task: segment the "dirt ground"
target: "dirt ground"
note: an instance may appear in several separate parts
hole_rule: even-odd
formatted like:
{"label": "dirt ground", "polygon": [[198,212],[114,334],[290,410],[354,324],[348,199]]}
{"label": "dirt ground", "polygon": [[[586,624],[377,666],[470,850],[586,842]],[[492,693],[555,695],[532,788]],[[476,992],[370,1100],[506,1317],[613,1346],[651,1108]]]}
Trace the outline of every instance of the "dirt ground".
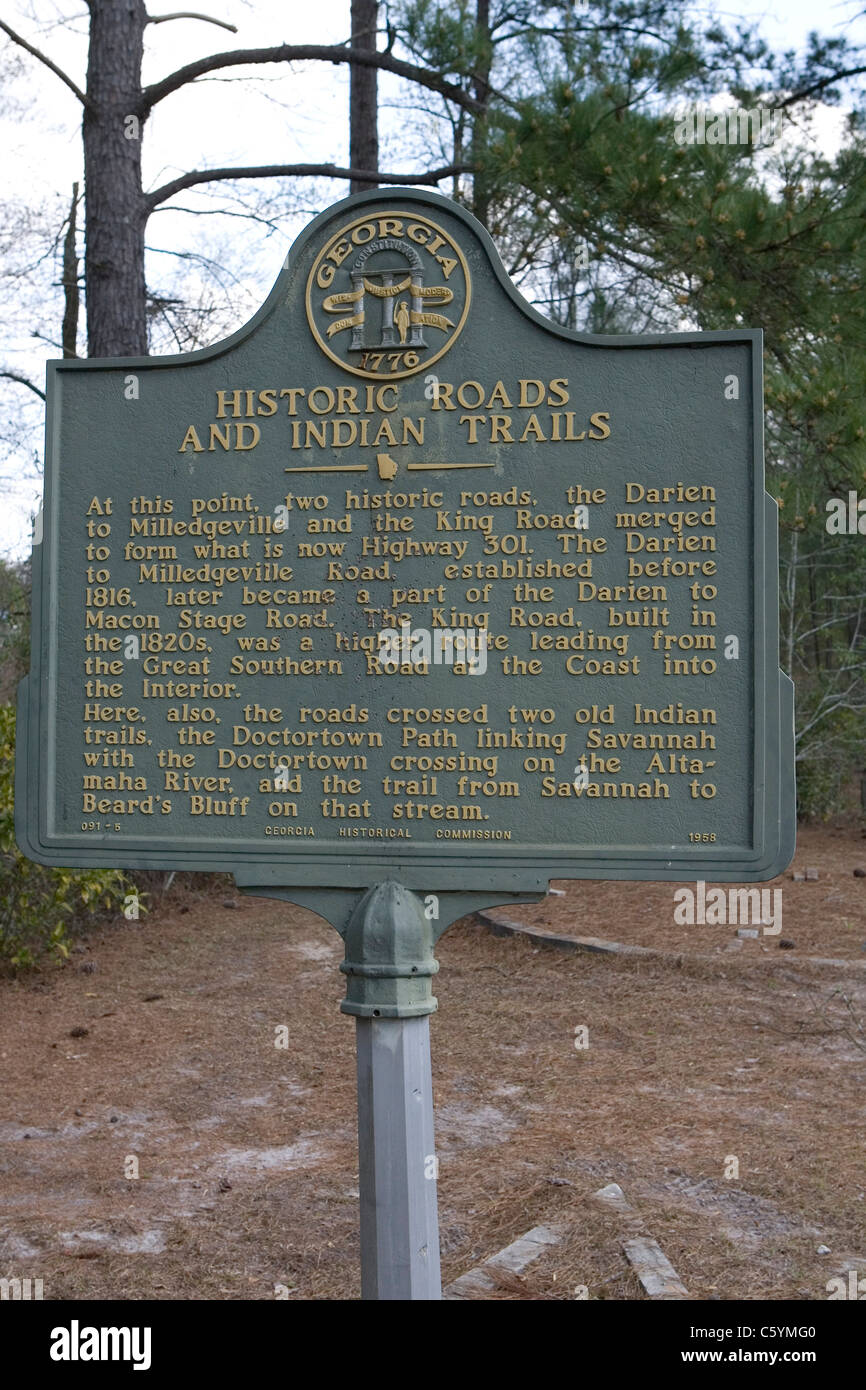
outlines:
{"label": "dirt ground", "polygon": [[[826,1281],[852,1267],[866,1275],[866,1182],[862,1146],[866,1043],[866,878],[866,845],[858,829],[804,829],[793,869],[817,868],[818,881],[776,880],[783,891],[782,937],[763,936],[732,947],[736,927],[674,925],[672,884],[557,883],[566,895],[503,914],[547,929],[657,948],[654,956],[571,954],[521,938],[500,939],[472,918],[456,924],[439,942],[438,1013],[431,1018],[444,1281],[453,1279],[542,1221],[563,1227],[565,1239],[492,1295],[506,1299],[571,1299],[582,1285],[593,1299],[645,1298],[623,1254],[623,1240],[642,1233],[658,1241],[694,1299],[827,1299]],[[301,909],[221,891],[207,895],[181,887],[138,924],[120,920],[82,942],[68,964],[0,985],[0,1186],[0,1276],[42,1278],[45,1298],[273,1299],[278,1285],[294,1300],[355,1298],[359,1295],[353,1021],[339,1013],[341,941],[331,927]],[[618,1182],[635,1211],[624,1215],[601,1206],[591,1194]],[[275,1047],[280,1026],[288,1028],[288,1048]],[[588,1047],[574,1047],[579,1028],[588,1028]]]}
{"label": "dirt ground", "polygon": [[[859,830],[841,826],[827,829],[802,828],[799,834],[797,855],[788,873],[765,885],[751,885],[754,891],[782,889],[781,916],[775,934],[761,935],[759,943],[748,938],[744,946],[751,954],[777,951],[779,938],[794,943],[790,948],[797,958],[807,956],[866,960],[866,836]],[[550,896],[544,902],[501,914],[548,931],[579,936],[599,937],[667,951],[714,952],[726,949],[728,939],[737,933],[718,925],[676,924],[671,907],[674,886],[667,884],[625,885],[615,882],[581,884],[553,881],[552,888],[565,891],[566,897]],[[804,875],[808,869],[817,870],[818,878],[798,881],[792,875]],[[854,869],[860,869],[864,877],[855,876]],[[766,899],[772,913],[773,899]]]}

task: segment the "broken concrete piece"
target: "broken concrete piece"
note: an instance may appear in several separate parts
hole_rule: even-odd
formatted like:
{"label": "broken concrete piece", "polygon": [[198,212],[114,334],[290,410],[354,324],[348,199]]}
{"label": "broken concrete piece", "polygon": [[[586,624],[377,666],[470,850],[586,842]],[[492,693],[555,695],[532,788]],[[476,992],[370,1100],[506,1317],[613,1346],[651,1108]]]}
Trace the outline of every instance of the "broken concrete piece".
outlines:
{"label": "broken concrete piece", "polygon": [[624,1242],[623,1248],[627,1258],[634,1269],[642,1285],[649,1297],[667,1301],[687,1299],[689,1294],[673,1267],[656,1242],[650,1239],[641,1237]]}
{"label": "broken concrete piece", "polygon": [[626,1198],[620,1186],[616,1183],[612,1183],[592,1194],[593,1200],[624,1214],[631,1214],[634,1210]]}
{"label": "broken concrete piece", "polygon": [[580,937],[548,932],[503,918],[495,917],[483,911],[475,914],[476,920],[492,931],[493,935],[503,937],[519,935],[544,945],[571,952],[578,951],[606,954],[656,956],[665,954],[651,948],[606,941],[598,938]]}
{"label": "broken concrete piece", "polygon": [[548,1247],[559,1243],[562,1233],[555,1227],[540,1226],[533,1229],[491,1257],[481,1265],[460,1276],[443,1291],[443,1300],[460,1300],[486,1297],[496,1289],[495,1272],[501,1271],[515,1275],[519,1274]]}

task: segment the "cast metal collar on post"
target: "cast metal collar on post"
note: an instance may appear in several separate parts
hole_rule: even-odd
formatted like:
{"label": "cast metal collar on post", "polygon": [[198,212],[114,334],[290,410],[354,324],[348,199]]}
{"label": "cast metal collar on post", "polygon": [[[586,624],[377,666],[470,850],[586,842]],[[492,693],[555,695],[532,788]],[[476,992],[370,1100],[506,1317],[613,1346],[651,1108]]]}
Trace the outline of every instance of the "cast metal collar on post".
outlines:
{"label": "cast metal collar on post", "polygon": [[407,1018],[433,1013],[439,1005],[431,990],[431,978],[439,971],[439,964],[433,955],[434,945],[443,927],[427,916],[421,898],[397,882],[390,880],[377,884],[365,894],[352,913],[345,931],[345,959],[339,968],[347,977],[347,996],[340,1006],[342,1012],[360,1017],[379,1018]]}

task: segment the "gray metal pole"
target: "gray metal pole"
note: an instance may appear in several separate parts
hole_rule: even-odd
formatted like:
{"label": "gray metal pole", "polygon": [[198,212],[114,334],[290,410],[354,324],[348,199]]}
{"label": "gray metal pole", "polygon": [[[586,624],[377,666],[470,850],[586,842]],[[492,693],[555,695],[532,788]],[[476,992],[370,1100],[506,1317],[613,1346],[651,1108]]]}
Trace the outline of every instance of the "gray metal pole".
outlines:
{"label": "gray metal pole", "polygon": [[437,1192],[437,1162],[435,1156],[429,1016],[401,1018],[357,1017],[357,1056],[362,1300],[440,1300],[441,1288]]}
{"label": "gray metal pole", "polygon": [[358,889],[261,886],[245,881],[242,869],[234,872],[242,892],[282,898],[307,906],[333,923],[344,937],[345,957],[340,967],[347,985],[341,1011],[356,1018],[362,1290],[363,1300],[441,1300],[437,1186],[429,1029],[429,1016],[438,1006],[431,987],[439,966],[433,954],[437,939],[452,922],[485,906],[540,901],[547,881],[539,879],[534,892],[451,890],[423,897],[392,879],[379,882],[360,895]]}
{"label": "gray metal pole", "polygon": [[438,1006],[429,986],[439,967],[432,953],[438,933],[419,896],[391,879],[375,885],[357,902],[344,930],[346,954],[340,969],[347,975],[347,993],[340,1010],[356,1017],[362,1291],[364,1300],[441,1300],[429,1015]]}

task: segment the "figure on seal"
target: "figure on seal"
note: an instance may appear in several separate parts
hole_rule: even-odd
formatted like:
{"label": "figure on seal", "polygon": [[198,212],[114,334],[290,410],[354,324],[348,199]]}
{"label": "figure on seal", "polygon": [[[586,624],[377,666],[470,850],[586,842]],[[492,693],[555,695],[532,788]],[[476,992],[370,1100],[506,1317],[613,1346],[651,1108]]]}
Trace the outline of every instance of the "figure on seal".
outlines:
{"label": "figure on seal", "polygon": [[405,300],[401,299],[398,303],[395,310],[394,320],[399,332],[401,345],[405,345],[407,340],[407,336],[410,320],[409,310]]}

